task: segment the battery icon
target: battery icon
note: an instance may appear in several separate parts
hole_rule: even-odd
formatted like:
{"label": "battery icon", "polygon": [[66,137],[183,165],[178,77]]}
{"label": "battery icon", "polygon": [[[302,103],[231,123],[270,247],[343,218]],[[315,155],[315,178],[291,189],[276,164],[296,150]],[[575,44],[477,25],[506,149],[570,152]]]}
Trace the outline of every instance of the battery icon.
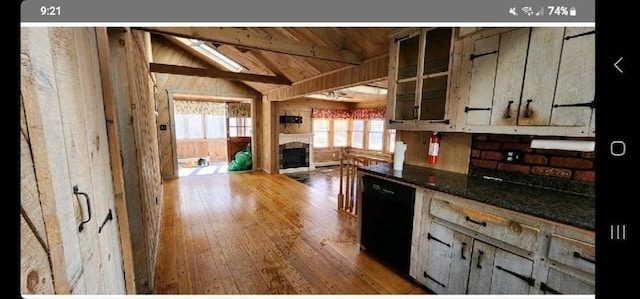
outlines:
{"label": "battery icon", "polygon": [[572,16],[576,16],[576,9],[575,7],[571,7],[569,10],[569,15]]}

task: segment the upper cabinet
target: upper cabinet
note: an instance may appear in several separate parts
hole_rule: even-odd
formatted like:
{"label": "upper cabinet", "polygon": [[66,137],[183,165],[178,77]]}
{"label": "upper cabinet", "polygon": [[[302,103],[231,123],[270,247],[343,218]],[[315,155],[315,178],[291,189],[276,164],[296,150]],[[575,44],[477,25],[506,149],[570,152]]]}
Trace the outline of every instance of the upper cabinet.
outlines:
{"label": "upper cabinet", "polygon": [[[577,136],[593,136],[595,132],[593,124],[595,109],[595,32],[593,28],[535,27],[537,28],[520,28],[492,34],[485,32],[470,37],[471,41],[465,51],[472,63],[468,74],[468,98],[461,101],[458,114],[457,126],[461,131],[474,132]],[[466,80],[464,73],[460,79],[461,83]]]}
{"label": "upper cabinet", "polygon": [[389,87],[388,117],[391,128],[419,129],[438,128],[448,129],[452,113],[456,109],[449,109],[448,101],[454,34],[454,28],[426,28],[394,37],[391,44]]}
{"label": "upper cabinet", "polygon": [[409,130],[446,131],[567,136],[595,136],[595,31],[594,27],[476,28],[444,28],[424,28],[398,34],[391,38],[387,114],[390,128]]}

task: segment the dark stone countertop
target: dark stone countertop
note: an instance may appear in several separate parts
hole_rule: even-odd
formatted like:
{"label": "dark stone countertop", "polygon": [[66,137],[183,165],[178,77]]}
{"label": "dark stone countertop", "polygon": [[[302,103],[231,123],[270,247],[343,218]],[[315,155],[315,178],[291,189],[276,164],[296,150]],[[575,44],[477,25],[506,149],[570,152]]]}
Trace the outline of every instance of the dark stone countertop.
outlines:
{"label": "dark stone countertop", "polygon": [[595,231],[595,197],[509,182],[433,169],[405,164],[402,171],[394,171],[391,164],[381,164],[372,166],[360,167],[360,171],[396,180],[417,186],[439,191],[503,208],[578,227]]}

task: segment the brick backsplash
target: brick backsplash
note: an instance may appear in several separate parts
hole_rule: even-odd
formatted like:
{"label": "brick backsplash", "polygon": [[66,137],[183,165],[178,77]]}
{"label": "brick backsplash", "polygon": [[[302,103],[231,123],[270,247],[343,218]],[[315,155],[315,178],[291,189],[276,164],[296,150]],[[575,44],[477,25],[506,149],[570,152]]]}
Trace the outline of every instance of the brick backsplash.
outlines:
{"label": "brick backsplash", "polygon": [[[501,135],[495,134],[473,134],[470,163],[472,167],[488,169],[493,169],[530,175],[569,179],[580,181],[595,182],[595,171],[594,164],[595,152],[585,152],[557,150],[530,149],[530,144],[534,136]],[[504,160],[504,150],[521,150],[525,153],[523,163],[512,163]],[[587,140],[595,140],[592,138],[549,137],[545,136],[544,139]]]}

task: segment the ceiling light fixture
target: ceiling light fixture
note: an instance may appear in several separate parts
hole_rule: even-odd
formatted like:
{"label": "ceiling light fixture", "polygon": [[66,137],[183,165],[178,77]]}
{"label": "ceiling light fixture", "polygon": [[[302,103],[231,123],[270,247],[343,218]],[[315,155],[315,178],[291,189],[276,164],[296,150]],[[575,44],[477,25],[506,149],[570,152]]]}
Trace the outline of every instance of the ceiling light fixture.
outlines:
{"label": "ceiling light fixture", "polygon": [[345,88],[340,90],[343,91],[351,91],[351,92],[368,94],[377,95],[386,95],[387,93],[387,89],[383,88],[365,85],[360,85],[351,87]]}
{"label": "ceiling light fixture", "polygon": [[200,53],[206,56],[212,60],[216,63],[222,66],[228,70],[234,72],[240,72],[245,69],[239,64],[233,60],[216,50],[215,48],[200,40],[194,39],[188,39],[180,37],[176,37],[180,42],[184,44],[189,46]]}

